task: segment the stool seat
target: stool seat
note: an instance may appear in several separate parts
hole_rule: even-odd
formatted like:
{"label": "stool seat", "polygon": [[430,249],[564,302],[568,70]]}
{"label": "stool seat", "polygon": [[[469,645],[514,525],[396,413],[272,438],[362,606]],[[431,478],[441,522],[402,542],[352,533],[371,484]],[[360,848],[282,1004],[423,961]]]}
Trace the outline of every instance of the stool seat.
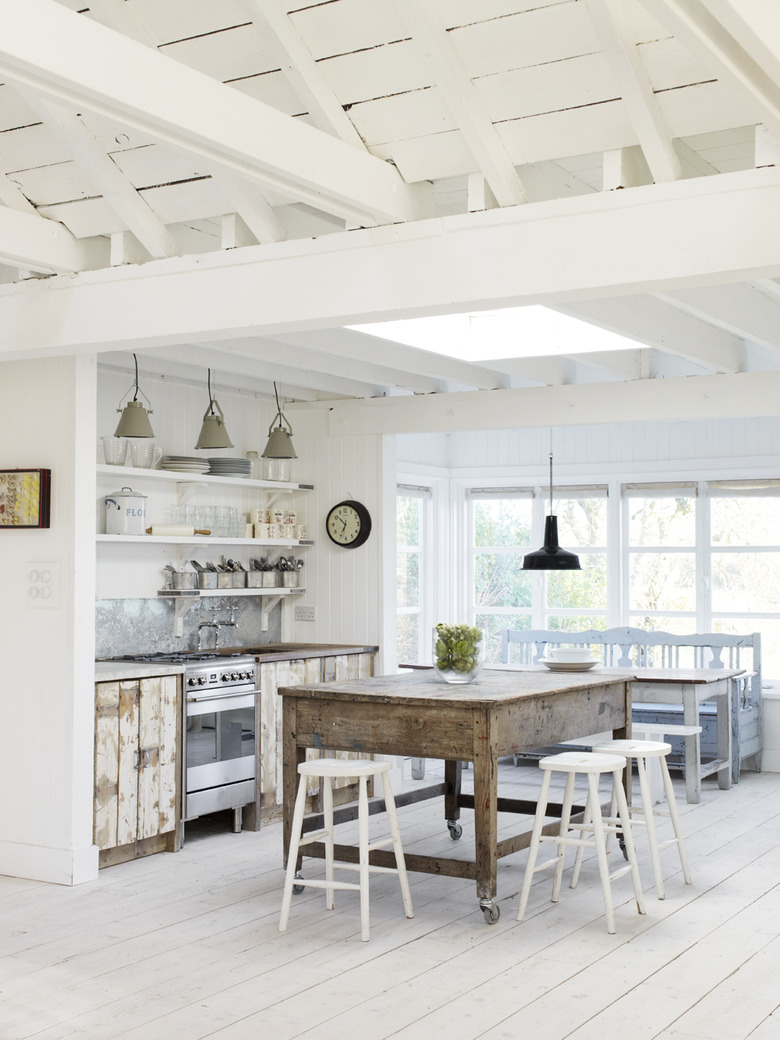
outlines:
{"label": "stool seat", "polygon": [[[640,790],[641,806],[632,808],[631,813],[632,824],[645,826],[653,867],[657,898],[662,900],[666,897],[659,853],[665,848],[676,845],[679,853],[685,884],[692,884],[691,876],[676,804],[676,800],[666,759],[672,749],[670,744],[662,741],[623,739],[602,742],[594,747],[594,753],[617,754],[625,756],[626,761],[636,761]],[[655,808],[656,799],[653,793],[648,765],[656,762],[660,769],[667,806],[667,811]],[[655,817],[668,817],[672,823],[674,838],[659,842],[655,825]],[[614,815],[615,805],[613,800],[610,816]],[[641,819],[637,819],[637,813],[641,813]]]}
{"label": "stool seat", "polygon": [[[369,873],[394,873],[398,875],[407,918],[414,917],[394,798],[389,778],[391,762],[379,760],[322,758],[301,762],[298,767],[300,777],[293,816],[279,928],[279,932],[286,932],[293,893],[300,885],[326,889],[326,909],[334,909],[334,890],[356,890],[360,892],[361,940],[369,940]],[[359,843],[359,863],[335,863],[334,844],[333,781],[342,778],[357,778],[359,783],[358,809]],[[382,779],[384,800],[391,836],[386,839],[369,841],[369,812],[367,786],[368,779],[378,776]],[[303,827],[308,781],[311,777],[320,778],[322,786],[324,827],[320,830],[303,833]],[[322,840],[325,846],[325,880],[302,878],[299,873],[302,846]],[[370,852],[393,845],[396,867],[370,865]],[[335,881],[334,869],[359,871],[359,882]]]}
{"label": "stool seat", "polygon": [[[638,912],[644,914],[645,909],[626,798],[622,782],[627,758],[621,754],[571,751],[548,756],[539,760],[539,767],[544,772],[528,853],[528,858],[516,918],[522,921],[526,911],[533,875],[538,871],[554,865],[552,901],[558,902],[564,865],[565,847],[577,847],[577,853],[569,888],[576,888],[585,847],[595,848],[599,869],[608,933],[616,931],[610,883],[627,873],[631,874]],[[613,799],[617,799],[617,826],[624,834],[628,863],[609,874],[604,824],[598,787],[600,777],[605,774],[612,777]],[[552,775],[556,772],[566,774],[566,780],[558,833],[543,833]],[[582,822],[571,822],[575,779],[578,773],[587,776],[588,794]],[[545,842],[556,844],[555,857],[540,864],[536,864],[540,847]]]}

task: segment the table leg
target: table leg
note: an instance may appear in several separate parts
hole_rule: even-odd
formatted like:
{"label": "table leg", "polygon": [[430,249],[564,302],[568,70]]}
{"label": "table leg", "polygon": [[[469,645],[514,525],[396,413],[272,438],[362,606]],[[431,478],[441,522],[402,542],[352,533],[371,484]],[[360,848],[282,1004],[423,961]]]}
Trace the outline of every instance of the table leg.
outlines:
{"label": "table leg", "polygon": [[[292,829],[292,818],[297,793],[298,781],[297,767],[305,759],[306,749],[297,746],[295,732],[296,698],[283,698],[283,863],[286,868]],[[302,857],[299,853],[296,871],[300,870]]]}
{"label": "table leg", "polygon": [[[688,803],[699,803],[701,798],[701,749],[700,730],[684,736],[685,752],[686,795]],[[683,686],[682,694],[684,722],[686,726],[699,727],[699,707],[695,687],[691,684]]]}
{"label": "table leg", "polygon": [[445,780],[444,811],[445,819],[451,838],[457,841],[462,835],[462,828],[459,822],[460,816],[460,807],[459,800],[461,791],[462,761],[445,760],[444,774]]}
{"label": "table leg", "polygon": [[499,909],[494,901],[497,890],[497,797],[498,793],[497,772],[498,755],[496,738],[490,715],[486,713],[476,716],[474,730],[474,745],[473,764],[475,832],[475,865],[477,896],[488,924],[498,921]]}
{"label": "table leg", "polygon": [[718,783],[720,789],[730,789],[732,782],[732,748],[731,701],[732,683],[728,680],[724,693],[716,698],[717,750],[717,758],[726,764],[718,771]]}

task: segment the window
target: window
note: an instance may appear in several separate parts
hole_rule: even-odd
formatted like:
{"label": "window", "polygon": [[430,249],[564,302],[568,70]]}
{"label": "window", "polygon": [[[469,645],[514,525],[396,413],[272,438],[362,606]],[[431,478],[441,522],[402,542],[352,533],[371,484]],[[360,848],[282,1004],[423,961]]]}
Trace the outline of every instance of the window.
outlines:
{"label": "window", "polygon": [[425,567],[427,554],[424,549],[428,527],[430,523],[430,490],[423,488],[399,487],[396,500],[397,554],[397,659],[399,664],[421,664],[429,657],[428,634],[432,627],[426,615],[426,583]]}
{"label": "window", "polygon": [[470,496],[472,541],[474,623],[485,631],[487,662],[500,661],[502,630],[508,628],[549,628],[565,630],[606,627],[607,585],[606,524],[606,489],[569,490],[555,505],[561,546],[580,555],[582,571],[534,572],[522,570],[523,556],[543,541],[543,523],[547,500],[535,499],[531,489],[473,489]]}
{"label": "window", "polygon": [[697,506],[696,489],[692,487],[635,487],[624,488],[628,538],[628,624],[639,628],[677,633],[694,632],[697,628]]}

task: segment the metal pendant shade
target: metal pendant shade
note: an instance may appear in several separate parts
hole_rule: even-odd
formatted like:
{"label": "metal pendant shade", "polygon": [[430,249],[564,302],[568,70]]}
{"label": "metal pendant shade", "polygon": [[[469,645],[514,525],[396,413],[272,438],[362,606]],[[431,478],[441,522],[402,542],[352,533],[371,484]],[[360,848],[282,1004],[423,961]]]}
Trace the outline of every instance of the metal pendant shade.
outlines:
{"label": "metal pendant shade", "polygon": [[557,516],[552,515],[553,488],[552,467],[553,457],[550,453],[550,515],[546,516],[545,522],[544,543],[541,548],[524,556],[523,569],[544,570],[562,570],[581,569],[579,556],[560,547],[558,541]]}
{"label": "metal pendant shade", "polygon": [[268,431],[269,439],[262,454],[262,458],[287,459],[298,458],[291,440],[293,432],[291,425],[281,411],[276,384],[274,382],[274,390],[277,407],[277,413]]}
{"label": "metal pendant shade", "polygon": [[230,439],[225,425],[224,416],[221,408],[211,392],[210,369],[208,369],[208,380],[209,404],[204,414],[201,431],[194,449],[211,449],[230,448],[235,447]]}
{"label": "metal pendant shade", "polygon": [[120,399],[120,405],[117,409],[121,416],[114,435],[118,437],[141,438],[151,438],[155,436],[149,417],[152,412],[151,408],[147,409],[138,398],[139,393],[145,397],[139,386],[138,379],[138,369],[137,356],[133,354],[135,369],[135,381],[133,386],[134,396],[122,409]]}

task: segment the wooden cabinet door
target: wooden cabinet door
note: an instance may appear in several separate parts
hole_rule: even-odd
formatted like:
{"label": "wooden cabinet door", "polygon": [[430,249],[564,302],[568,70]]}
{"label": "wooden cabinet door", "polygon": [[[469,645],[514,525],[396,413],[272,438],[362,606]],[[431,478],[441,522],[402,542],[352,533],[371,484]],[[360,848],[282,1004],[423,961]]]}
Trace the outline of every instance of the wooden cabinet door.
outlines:
{"label": "wooden cabinet door", "polygon": [[178,680],[176,676],[159,677],[96,684],[94,841],[101,851],[129,847],[129,855],[142,855],[145,850],[157,851],[157,847],[139,845],[147,840],[170,836],[174,839],[179,816],[179,740],[179,703]]}

